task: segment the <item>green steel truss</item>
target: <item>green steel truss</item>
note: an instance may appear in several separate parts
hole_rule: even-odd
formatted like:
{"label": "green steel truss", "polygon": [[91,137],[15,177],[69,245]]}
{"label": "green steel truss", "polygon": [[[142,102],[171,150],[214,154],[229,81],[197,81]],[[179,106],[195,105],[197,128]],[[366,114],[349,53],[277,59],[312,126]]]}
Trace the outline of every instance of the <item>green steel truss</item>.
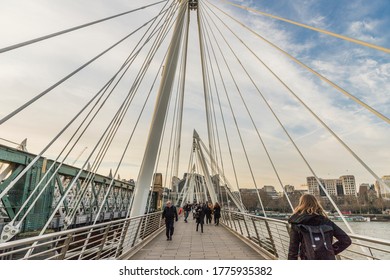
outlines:
{"label": "green steel truss", "polygon": [[[82,199],[76,208],[78,208],[71,225],[76,226],[93,222],[107,192],[112,178],[96,174],[93,180],[82,193],[80,188],[87,176],[88,171],[83,171],[77,182],[68,193],[68,195],[53,221],[50,228],[60,228],[63,224],[63,218],[72,210],[70,207],[72,200],[82,194]],[[45,225],[53,210],[64,194],[69,184],[81,169],[67,165],[62,165],[47,187],[24,220],[21,232],[27,232],[39,230]],[[34,165],[8,192],[0,201],[0,216],[5,224],[15,218],[16,213],[20,210],[22,205],[48,169],[55,162],[42,157]],[[134,181],[126,181],[114,180],[113,184],[98,221],[105,221],[118,218],[125,217],[129,206],[134,187]],[[14,178],[18,176],[27,165],[34,159],[36,155],[15,149],[6,146],[0,145],[0,175],[3,171],[2,179],[0,183],[0,193],[3,192]],[[23,210],[16,220],[20,219],[24,212]],[[40,187],[41,189],[45,185],[46,181]],[[38,194],[40,190],[34,193],[34,196]],[[10,172],[3,172],[7,168]],[[47,180],[52,177],[47,175]],[[55,163],[58,167],[60,163]],[[9,173],[5,176],[4,177],[4,173]],[[27,205],[26,209],[31,205]]]}

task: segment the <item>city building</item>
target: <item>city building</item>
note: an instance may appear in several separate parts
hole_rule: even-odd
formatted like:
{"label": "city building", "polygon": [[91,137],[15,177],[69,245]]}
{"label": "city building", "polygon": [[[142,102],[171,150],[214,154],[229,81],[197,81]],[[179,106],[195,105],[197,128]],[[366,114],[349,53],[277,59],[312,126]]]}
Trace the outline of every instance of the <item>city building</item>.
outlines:
{"label": "city building", "polygon": [[359,196],[367,196],[368,194],[368,190],[370,189],[370,185],[367,183],[362,183],[361,185],[360,183],[359,189],[359,193],[358,191]]}
{"label": "city building", "polygon": [[312,177],[307,177],[307,181],[308,193],[315,196],[319,196],[320,194],[319,190],[320,188],[318,183],[315,177],[311,176]]}
{"label": "city building", "polygon": [[345,176],[341,176],[340,179],[342,181],[342,185],[344,193],[344,195],[355,195],[356,197],[356,186],[355,177],[352,175],[343,175]]}
{"label": "city building", "polygon": [[148,195],[153,195],[150,199],[150,208],[145,209],[145,212],[153,212],[155,211],[163,208],[162,202],[164,190],[162,184],[162,174],[160,173],[155,173],[153,179],[153,191]]}
{"label": "city building", "polygon": [[294,193],[295,189],[295,187],[291,185],[285,185],[284,187],[285,193],[289,194],[287,195]]}
{"label": "city building", "polygon": [[[326,191],[329,195],[338,197],[346,195],[352,195],[356,196],[356,188],[355,177],[352,175],[345,175],[337,179],[325,179],[319,178],[320,183],[322,184]],[[314,176],[307,177],[308,193],[317,196],[326,196],[325,191],[321,187],[317,180]]]}
{"label": "city building", "polygon": [[376,180],[375,185],[375,189],[377,192],[379,197],[388,200],[390,200],[390,175],[386,175],[381,178],[383,181],[387,186],[387,187],[380,184],[378,180]]}
{"label": "city building", "polygon": [[276,191],[274,186],[266,185],[262,188],[263,191],[267,193],[267,195],[273,199],[278,199],[279,197],[279,195],[277,191]]}

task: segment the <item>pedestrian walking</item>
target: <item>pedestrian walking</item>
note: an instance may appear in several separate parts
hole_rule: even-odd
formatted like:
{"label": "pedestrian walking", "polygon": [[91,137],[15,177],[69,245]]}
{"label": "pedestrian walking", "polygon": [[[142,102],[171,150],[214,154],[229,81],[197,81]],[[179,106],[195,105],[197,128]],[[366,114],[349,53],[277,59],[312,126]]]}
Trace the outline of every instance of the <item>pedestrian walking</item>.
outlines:
{"label": "pedestrian walking", "polygon": [[215,226],[218,226],[219,224],[219,220],[221,216],[221,208],[218,202],[216,202],[213,208],[214,212],[214,222]]}
{"label": "pedestrian walking", "polygon": [[178,216],[176,208],[174,205],[172,205],[171,201],[167,201],[166,203],[166,207],[164,209],[162,214],[162,218],[165,219],[166,231],[167,240],[172,240],[172,236],[174,232],[174,221],[178,221]]}
{"label": "pedestrian walking", "polygon": [[211,224],[212,220],[212,204],[208,203],[206,203],[205,213],[206,217],[206,224]]}
{"label": "pedestrian walking", "polygon": [[197,205],[195,216],[197,225],[196,227],[196,231],[198,231],[200,224],[201,229],[201,233],[203,233],[203,228],[205,213],[206,206],[202,203],[199,203],[198,207]]}
{"label": "pedestrian walking", "polygon": [[188,221],[187,221],[190,211],[191,213],[192,207],[191,205],[190,202],[187,202],[184,206],[183,208],[184,210],[184,220],[187,224]]}

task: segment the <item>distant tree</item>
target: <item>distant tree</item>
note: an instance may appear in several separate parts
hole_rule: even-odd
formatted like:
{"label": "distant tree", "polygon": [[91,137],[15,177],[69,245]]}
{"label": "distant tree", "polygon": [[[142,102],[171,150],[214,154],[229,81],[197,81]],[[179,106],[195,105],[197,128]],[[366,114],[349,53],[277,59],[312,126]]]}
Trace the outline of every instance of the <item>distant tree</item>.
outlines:
{"label": "distant tree", "polygon": [[292,204],[293,208],[294,208],[298,205],[300,197],[302,196],[302,193],[298,191],[295,191],[291,194],[289,194],[289,198]]}
{"label": "distant tree", "polygon": [[250,211],[261,210],[261,205],[259,200],[259,196],[261,198],[264,208],[269,207],[270,201],[272,200],[267,194],[267,193],[262,190],[257,190],[259,191],[259,195],[254,191],[252,192],[241,192],[241,198],[246,209]]}
{"label": "distant tree", "polygon": [[243,192],[241,195],[242,201],[244,205],[249,211],[253,211],[257,208],[258,202],[258,197],[257,195],[253,195],[253,193],[249,193]]}
{"label": "distant tree", "polygon": [[[266,211],[267,210],[272,210],[272,202],[273,204],[272,199],[265,191],[262,190],[259,190],[259,192],[263,205]],[[259,208],[261,208],[261,207],[259,203]]]}
{"label": "distant tree", "polygon": [[368,196],[368,213],[373,214],[378,213],[377,204],[378,206],[378,198],[374,193],[370,193]]}

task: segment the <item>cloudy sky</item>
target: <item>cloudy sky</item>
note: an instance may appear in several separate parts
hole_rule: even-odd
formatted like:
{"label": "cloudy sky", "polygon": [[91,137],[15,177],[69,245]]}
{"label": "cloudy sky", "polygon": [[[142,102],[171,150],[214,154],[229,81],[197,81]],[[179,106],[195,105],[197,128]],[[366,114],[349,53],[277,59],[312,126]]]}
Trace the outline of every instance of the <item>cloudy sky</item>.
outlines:
{"label": "cloudy sky", "polygon": [[[281,189],[251,120],[251,116],[284,183],[301,187],[312,174],[268,108],[250,79],[253,80],[317,175],[322,178],[336,178],[348,174],[355,175],[357,183],[373,183],[375,179],[308,111],[275,77],[276,75],[380,177],[390,174],[390,132],[389,125],[288,58],[206,2],[202,0],[202,24],[206,40],[208,72],[216,77],[210,84],[226,174],[233,175],[233,166],[229,158],[228,143],[224,136],[223,115],[241,188],[254,186],[235,123],[235,118],[252,168],[257,186],[273,185]],[[227,13],[387,117],[390,118],[390,54],[359,45],[240,9],[221,1],[211,2]],[[5,116],[152,18],[163,8],[163,3],[134,13],[25,47],[0,54],[0,118]],[[28,138],[28,151],[38,154],[46,145],[99,90],[114,74],[147,29],[142,29],[82,71],[59,86],[19,114],[0,126],[0,138],[15,142]],[[390,2],[385,0],[357,1],[322,0],[231,1],[261,11],[384,47],[390,49]],[[0,1],[0,49],[28,40],[150,4],[158,1],[91,0],[47,1]],[[142,158],[159,81],[161,67],[171,34],[169,34],[154,58],[99,171],[103,175],[115,169],[156,75],[158,79],[152,91],[119,173],[122,178],[136,178]],[[195,12],[191,12],[189,35],[189,53],[184,106],[182,144],[179,175],[187,171],[193,130],[197,130],[204,142],[208,143],[197,25]],[[81,167],[128,92],[149,50],[146,46],[131,68],[65,162],[72,164],[81,153],[76,165]],[[165,175],[169,148],[169,139],[174,113],[170,110],[158,170]],[[55,159],[77,126],[78,120],[44,155]],[[227,94],[218,73],[219,67],[227,87]],[[175,83],[171,101],[175,101],[177,84]],[[271,74],[258,59],[263,61],[275,74]],[[246,102],[250,117],[242,101],[240,92]],[[218,97],[221,101],[222,115],[219,110]],[[0,144],[14,145],[1,139]],[[229,176],[229,182],[235,182],[234,177]],[[248,73],[239,65],[239,60]]]}

